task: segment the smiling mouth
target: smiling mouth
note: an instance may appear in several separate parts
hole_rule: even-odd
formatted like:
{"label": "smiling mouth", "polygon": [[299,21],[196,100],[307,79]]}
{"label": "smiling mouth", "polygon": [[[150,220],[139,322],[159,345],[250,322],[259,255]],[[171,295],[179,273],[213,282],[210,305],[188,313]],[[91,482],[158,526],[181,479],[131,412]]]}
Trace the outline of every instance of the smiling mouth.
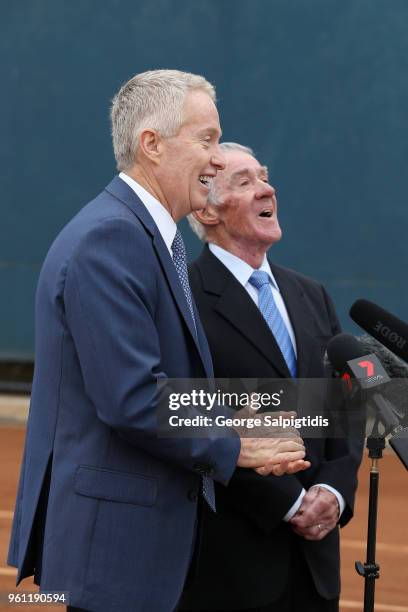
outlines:
{"label": "smiling mouth", "polygon": [[266,209],[260,212],[258,216],[264,218],[271,218],[273,215],[273,211],[270,209]]}
{"label": "smiling mouth", "polygon": [[205,175],[200,175],[198,181],[208,189],[210,188],[214,177],[213,176]]}

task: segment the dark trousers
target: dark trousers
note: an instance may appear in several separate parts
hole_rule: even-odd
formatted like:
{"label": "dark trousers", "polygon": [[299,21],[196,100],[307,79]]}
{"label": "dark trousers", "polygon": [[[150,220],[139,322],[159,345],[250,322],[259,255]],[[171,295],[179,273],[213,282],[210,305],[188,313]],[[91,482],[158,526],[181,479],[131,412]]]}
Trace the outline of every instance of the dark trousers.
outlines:
{"label": "dark trousers", "polygon": [[[274,602],[264,606],[247,609],[243,609],[235,610],[229,609],[229,612],[339,612],[339,599],[329,600],[323,599],[316,590],[313,580],[308,567],[300,550],[297,550],[292,556],[288,582],[282,595]],[[202,609],[188,610],[183,608],[182,612],[226,612],[225,610],[217,609],[208,610]],[[211,583],[207,586],[211,590]]]}

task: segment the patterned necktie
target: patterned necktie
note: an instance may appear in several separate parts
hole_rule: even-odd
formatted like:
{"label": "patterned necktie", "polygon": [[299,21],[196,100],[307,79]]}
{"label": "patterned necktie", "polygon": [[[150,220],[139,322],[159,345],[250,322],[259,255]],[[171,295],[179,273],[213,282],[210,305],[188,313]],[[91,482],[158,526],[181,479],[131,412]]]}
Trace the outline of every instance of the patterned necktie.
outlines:
{"label": "patterned necktie", "polygon": [[197,338],[197,332],[190,288],[188,277],[186,252],[184,242],[181,234],[179,230],[177,230],[172,245],[172,257],[183,289],[193,322],[196,336]]}
{"label": "patterned necktie", "polygon": [[[188,277],[186,252],[183,239],[179,230],[177,230],[172,244],[172,256],[189,308],[194,325],[195,333],[197,338],[197,332],[191,293]],[[216,513],[215,498],[215,493],[213,480],[207,476],[202,476],[202,493],[204,498],[212,510]]]}
{"label": "patterned necktie", "polygon": [[296,377],[297,373],[297,367],[295,351],[287,328],[280,312],[276,304],[270,284],[268,272],[257,270],[252,273],[249,281],[258,291],[258,297],[259,301],[258,306],[265,320],[273,334],[285,360],[292,377]]}

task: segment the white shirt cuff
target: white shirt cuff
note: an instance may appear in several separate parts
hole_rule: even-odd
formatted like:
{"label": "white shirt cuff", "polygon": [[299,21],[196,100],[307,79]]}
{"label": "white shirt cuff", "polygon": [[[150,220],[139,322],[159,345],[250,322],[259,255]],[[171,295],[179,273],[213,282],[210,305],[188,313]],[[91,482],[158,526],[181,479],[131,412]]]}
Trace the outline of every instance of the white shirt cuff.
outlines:
{"label": "white shirt cuff", "polygon": [[282,520],[286,522],[289,522],[300,508],[303,498],[306,492],[303,488],[299,496],[295,502],[289,510],[285,515]]}
{"label": "white shirt cuff", "polygon": [[339,518],[340,518],[345,508],[346,503],[341,493],[331,486],[323,483],[319,483],[317,484],[313,484],[311,488],[316,487],[314,486],[319,486],[328,490],[333,493],[336,497],[338,501],[339,507]]}

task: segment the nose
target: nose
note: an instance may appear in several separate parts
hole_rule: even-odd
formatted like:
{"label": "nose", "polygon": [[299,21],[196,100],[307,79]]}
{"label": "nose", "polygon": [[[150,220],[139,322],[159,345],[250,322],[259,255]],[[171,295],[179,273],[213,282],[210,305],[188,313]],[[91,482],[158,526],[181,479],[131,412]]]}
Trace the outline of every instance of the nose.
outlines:
{"label": "nose", "polygon": [[276,191],[274,187],[268,183],[265,182],[260,180],[258,183],[258,189],[257,187],[256,197],[260,199],[261,198],[267,197],[272,198],[270,197],[275,197]]}
{"label": "nose", "polygon": [[214,153],[211,158],[211,164],[218,170],[224,170],[226,166],[226,159],[221,150],[218,146],[216,150]]}

